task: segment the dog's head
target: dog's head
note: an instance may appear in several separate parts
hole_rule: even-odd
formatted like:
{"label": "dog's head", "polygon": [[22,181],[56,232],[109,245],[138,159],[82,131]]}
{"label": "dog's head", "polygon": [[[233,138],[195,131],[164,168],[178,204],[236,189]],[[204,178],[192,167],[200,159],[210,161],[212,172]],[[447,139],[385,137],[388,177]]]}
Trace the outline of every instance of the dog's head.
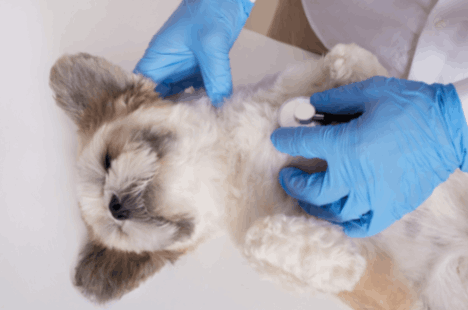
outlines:
{"label": "dog's head", "polygon": [[118,297],[137,286],[140,282],[161,268],[167,261],[172,262],[180,255],[197,244],[207,232],[206,216],[214,214],[216,202],[211,188],[216,172],[202,163],[210,159],[199,156],[200,152],[193,151],[201,143],[193,140],[191,124],[184,124],[183,116],[189,114],[184,108],[158,97],[154,90],[155,84],[143,77],[131,74],[101,58],[83,54],[61,57],[51,69],[50,82],[57,103],[78,126],[79,141],[78,164],[78,192],[80,209],[88,231],[88,239],[76,268],[75,283],[89,298],[102,302]]}

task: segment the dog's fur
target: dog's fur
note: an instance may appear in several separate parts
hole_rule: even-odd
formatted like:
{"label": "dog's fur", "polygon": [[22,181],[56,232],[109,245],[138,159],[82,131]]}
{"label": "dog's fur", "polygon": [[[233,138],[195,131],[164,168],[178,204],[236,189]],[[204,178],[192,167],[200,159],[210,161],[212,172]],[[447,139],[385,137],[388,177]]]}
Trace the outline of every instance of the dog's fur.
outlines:
{"label": "dog's fur", "polygon": [[[83,54],[62,56],[51,69],[50,82],[57,103],[78,126],[79,146],[77,167],[79,204],[88,232],[88,240],[81,253],[74,278],[75,285],[88,297],[100,303],[119,298],[163,267],[166,262],[175,262],[179,256],[191,251],[218,230],[227,230],[246,257],[261,274],[292,290],[334,293],[352,291],[366,270],[366,262],[379,253],[387,254],[418,296],[413,309],[465,309],[468,304],[468,176],[458,170],[420,207],[377,236],[366,239],[349,239],[339,227],[306,215],[292,198],[285,194],[277,180],[279,169],[293,163],[295,159],[276,151],[270,141],[270,135],[277,127],[278,107],[289,98],[309,95],[336,86],[362,80],[375,75],[388,75],[375,56],[355,45],[338,45],[317,64],[308,62],[262,81],[258,84],[238,88],[220,109],[213,108],[206,95],[190,100],[163,100],[154,92],[155,84],[146,78],[128,73],[101,58]],[[115,219],[110,210],[113,201],[119,203],[116,213],[128,219]]]}

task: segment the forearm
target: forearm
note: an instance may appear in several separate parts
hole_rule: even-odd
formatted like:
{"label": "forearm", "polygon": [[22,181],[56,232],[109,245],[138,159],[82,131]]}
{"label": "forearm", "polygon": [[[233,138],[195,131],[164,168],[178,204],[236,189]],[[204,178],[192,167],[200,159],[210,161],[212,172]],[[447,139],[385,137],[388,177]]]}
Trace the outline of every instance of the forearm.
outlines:
{"label": "forearm", "polygon": [[459,98],[461,102],[463,111],[464,111],[465,119],[468,124],[468,78],[465,79],[454,83],[453,84],[454,86],[457,91]]}

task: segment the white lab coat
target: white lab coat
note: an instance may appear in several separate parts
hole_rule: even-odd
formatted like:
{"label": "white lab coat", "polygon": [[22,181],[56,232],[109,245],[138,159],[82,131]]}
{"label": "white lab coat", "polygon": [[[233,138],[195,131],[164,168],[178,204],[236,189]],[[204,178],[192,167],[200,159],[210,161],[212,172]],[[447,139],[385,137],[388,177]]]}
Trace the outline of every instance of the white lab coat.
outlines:
{"label": "white lab coat", "polygon": [[305,11],[312,28],[327,48],[331,48],[338,43],[349,43],[354,42],[376,54],[392,75],[398,77],[419,80],[429,83],[437,82],[444,83],[454,82],[468,76],[468,0],[307,0],[302,0]]}
{"label": "white lab coat", "polygon": [[462,102],[466,118],[468,119],[468,0],[301,0],[307,17],[312,28],[324,45],[329,49],[338,43],[350,43],[354,42],[376,54],[392,76],[431,83],[454,83]]}
{"label": "white lab coat", "polygon": [[425,26],[419,38],[417,46],[411,67],[409,79],[419,80],[428,83],[438,82],[439,83],[453,83],[468,77],[468,1],[464,0],[439,0],[434,8],[429,15]]}

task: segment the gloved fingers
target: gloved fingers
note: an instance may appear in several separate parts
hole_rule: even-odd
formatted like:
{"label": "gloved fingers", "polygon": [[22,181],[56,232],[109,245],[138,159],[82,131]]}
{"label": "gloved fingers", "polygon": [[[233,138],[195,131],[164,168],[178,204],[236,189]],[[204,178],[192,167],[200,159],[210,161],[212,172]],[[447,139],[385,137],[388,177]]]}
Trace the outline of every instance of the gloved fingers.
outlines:
{"label": "gloved fingers", "polygon": [[347,199],[347,196],[346,196],[336,201],[325,205],[318,206],[304,201],[298,201],[298,203],[302,209],[311,215],[334,223],[342,223],[343,219],[341,215],[341,211],[343,206]]}
{"label": "gloved fingers", "polygon": [[134,74],[140,74],[152,79],[155,83],[159,83],[169,74],[167,68],[170,67],[170,63],[171,55],[167,55],[161,54],[148,48],[143,56],[139,61],[135,67],[133,71]]}
{"label": "gloved fingers", "polygon": [[[343,182],[334,182],[330,179],[330,175],[329,171],[309,174],[297,168],[292,167],[282,168],[279,174],[279,182],[288,195],[299,200],[318,206],[321,206],[335,203],[348,195],[349,190]],[[339,210],[337,209],[333,209],[337,215],[341,213],[342,204]],[[334,204],[334,208],[338,208],[338,205]]]}
{"label": "gloved fingers", "polygon": [[340,223],[336,223],[343,227],[343,230],[346,235],[352,238],[363,238],[371,236],[375,234],[370,232],[369,229],[371,223],[373,219],[373,211],[369,211],[356,219]]}
{"label": "gloved fingers", "polygon": [[350,237],[357,238],[362,238],[372,236],[379,233],[389,227],[397,220],[401,218],[398,211],[401,207],[393,205],[392,202],[385,199],[382,199],[381,205],[374,205],[372,209],[366,204],[356,199],[349,199],[349,200],[342,210],[345,218],[349,218],[350,220],[340,224],[344,228],[344,232]]}
{"label": "gloved fingers", "polygon": [[337,88],[330,89],[323,92],[313,94],[310,99],[310,101],[317,111],[321,113],[338,114],[353,114],[364,113],[368,103],[376,100],[376,95],[373,90],[381,84],[384,84],[386,78],[382,77],[374,77],[367,80],[342,86]]}
{"label": "gloved fingers", "polygon": [[155,91],[159,93],[162,97],[166,97],[174,95],[179,93],[192,86],[196,90],[204,86],[202,76],[200,72],[198,71],[189,76],[183,80],[177,82],[173,82],[169,79],[162,82],[156,86]]}
{"label": "gloved fingers", "polygon": [[349,193],[349,194],[333,202],[320,206],[301,201],[299,201],[299,205],[309,214],[324,219],[341,226],[346,234],[351,237],[366,237],[376,233],[373,227],[380,228],[381,223],[377,222],[372,226],[375,220],[374,213],[366,203],[359,201],[353,193]]}
{"label": "gloved fingers", "polygon": [[279,128],[274,131],[270,137],[273,144],[278,151],[294,156],[301,156],[305,158],[318,158],[327,161],[328,157],[335,153],[334,147],[340,138],[335,133],[336,131],[342,124],[334,126],[297,127]]}
{"label": "gloved fingers", "polygon": [[389,205],[385,206],[375,206],[372,219],[371,219],[365,236],[372,236],[377,234],[383,231],[389,227],[403,216],[406,212],[402,216],[400,211],[402,208],[402,206],[392,206]]}
{"label": "gloved fingers", "polygon": [[361,238],[373,236],[383,231],[392,225],[395,221],[400,219],[395,217],[394,210],[393,208],[386,208],[378,207],[364,214],[358,219],[346,222],[341,224],[343,226],[345,234],[353,238]]}
{"label": "gloved fingers", "polygon": [[253,2],[250,0],[241,0],[242,5],[246,18],[245,16],[245,21],[249,16],[251,11],[254,6],[254,2]]}
{"label": "gloved fingers", "polygon": [[133,73],[137,74],[141,74],[151,79],[158,84],[165,80],[168,83],[172,83],[180,81],[196,73],[197,71],[197,63],[192,53],[184,51],[176,53],[172,53],[160,51],[154,51],[148,48],[143,57],[136,66]]}
{"label": "gloved fingers", "polygon": [[347,203],[348,195],[335,202],[322,206],[318,206],[301,201],[297,201],[303,210],[313,216],[329,221],[342,227],[345,234],[353,238],[362,238],[374,235],[391,225],[392,220],[390,220],[388,225],[384,227],[378,225],[371,225],[373,222],[373,210],[360,215],[356,215],[355,219],[348,219],[345,214],[342,213],[344,206]]}
{"label": "gloved fingers", "polygon": [[220,107],[222,104],[225,98],[230,97],[232,93],[232,80],[229,55],[228,56],[229,50],[213,50],[208,53],[205,51],[209,46],[202,50],[195,52],[201,71],[206,92],[215,107]]}

